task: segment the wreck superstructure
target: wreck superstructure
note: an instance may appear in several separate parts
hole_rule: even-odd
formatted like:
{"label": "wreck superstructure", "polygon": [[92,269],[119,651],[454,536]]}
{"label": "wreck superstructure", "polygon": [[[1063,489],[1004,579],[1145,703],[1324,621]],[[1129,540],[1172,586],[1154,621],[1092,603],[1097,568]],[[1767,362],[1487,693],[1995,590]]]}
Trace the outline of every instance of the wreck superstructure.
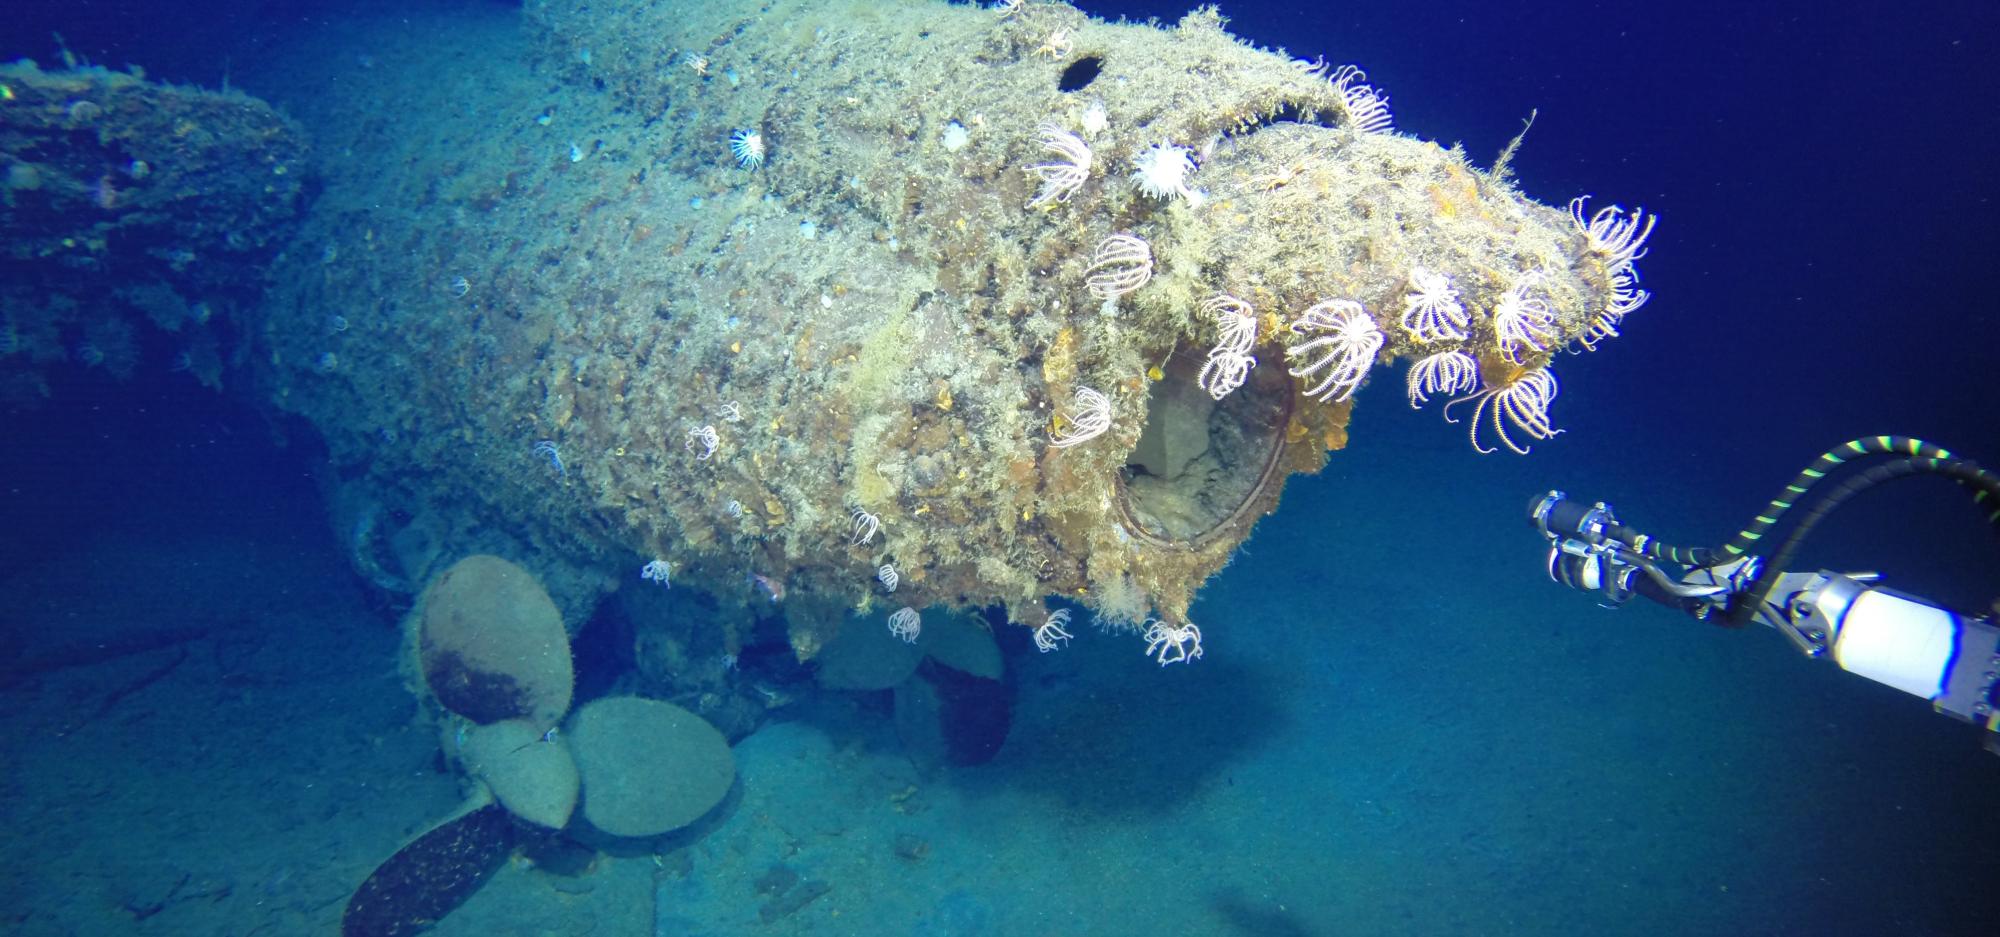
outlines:
{"label": "wreck superstructure", "polygon": [[[525,13],[542,71],[563,83],[468,146],[449,176],[418,181],[355,172],[330,184],[314,231],[339,249],[288,254],[263,335],[273,397],[322,429],[343,472],[343,519],[362,567],[382,585],[408,590],[466,551],[532,552],[566,611],[647,568],[714,596],[717,627],[737,631],[779,599],[795,652],[810,658],[852,610],[1001,605],[1015,623],[1041,625],[1050,595],[1084,603],[1113,625],[1185,621],[1196,590],[1277,503],[1286,475],[1317,470],[1346,440],[1351,405],[1402,405],[1391,363],[1451,357],[1458,382],[1432,391],[1478,399],[1479,417],[1525,441],[1543,433],[1506,415],[1540,404],[1549,356],[1568,345],[1602,340],[1639,301],[1632,243],[1606,244],[1619,231],[1530,199],[1459,152],[1390,132],[1383,100],[1357,71],[1296,62],[1231,38],[1212,9],[1168,27],[1101,23],[1063,4],[1026,3],[1009,12],[937,3],[531,3]],[[1352,304],[1346,343],[1321,343],[1331,303]],[[358,303],[336,351],[317,323]],[[1080,399],[1102,423],[1077,441]]]}

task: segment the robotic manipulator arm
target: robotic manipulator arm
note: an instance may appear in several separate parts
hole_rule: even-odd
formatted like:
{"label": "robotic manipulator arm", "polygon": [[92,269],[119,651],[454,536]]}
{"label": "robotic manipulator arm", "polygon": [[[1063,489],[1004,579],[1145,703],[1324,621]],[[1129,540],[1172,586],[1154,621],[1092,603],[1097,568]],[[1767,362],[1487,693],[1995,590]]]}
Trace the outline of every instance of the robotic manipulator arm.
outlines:
{"label": "robotic manipulator arm", "polygon": [[[1982,726],[1985,749],[2000,754],[2000,632],[1991,610],[1978,616],[1956,612],[1924,599],[1880,587],[1877,573],[1795,572],[1784,569],[1815,523],[1852,495],[1887,480],[1919,474],[1942,474],[1969,489],[1989,522],[2000,526],[2000,478],[1933,445],[1905,437],[1870,437],[1832,449],[1799,476],[1742,532],[1717,549],[1687,549],[1666,545],[1618,521],[1607,503],[1584,503],[1553,490],[1530,501],[1529,518],[1549,544],[1547,572],[1557,583],[1600,595],[1613,606],[1639,595],[1732,628],[1757,622],[1778,630],[1810,658],[1832,658],[1842,669],[1931,701],[1936,711]],[[1748,552],[1795,506],[1802,510],[1768,561]],[[1866,469],[1849,464],[1862,457],[1895,456]]]}

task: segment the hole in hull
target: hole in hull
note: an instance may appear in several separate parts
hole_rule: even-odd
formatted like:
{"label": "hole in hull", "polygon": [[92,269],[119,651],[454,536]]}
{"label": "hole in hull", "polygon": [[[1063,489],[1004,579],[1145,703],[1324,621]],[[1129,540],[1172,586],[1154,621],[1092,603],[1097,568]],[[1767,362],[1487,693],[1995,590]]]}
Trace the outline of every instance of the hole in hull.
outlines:
{"label": "hole in hull", "polygon": [[1204,359],[1200,354],[1184,349],[1168,359],[1164,379],[1153,384],[1149,395],[1147,423],[1122,472],[1121,508],[1133,533],[1158,543],[1199,546],[1212,537],[1233,528],[1260,493],[1280,475],[1276,468],[1294,395],[1281,366],[1254,368],[1245,384],[1218,402],[1196,383]]}
{"label": "hole in hull", "polygon": [[1097,78],[1101,70],[1103,59],[1098,56],[1087,56],[1074,62],[1065,68],[1059,79],[1058,90],[1065,93],[1077,91],[1087,86]]}

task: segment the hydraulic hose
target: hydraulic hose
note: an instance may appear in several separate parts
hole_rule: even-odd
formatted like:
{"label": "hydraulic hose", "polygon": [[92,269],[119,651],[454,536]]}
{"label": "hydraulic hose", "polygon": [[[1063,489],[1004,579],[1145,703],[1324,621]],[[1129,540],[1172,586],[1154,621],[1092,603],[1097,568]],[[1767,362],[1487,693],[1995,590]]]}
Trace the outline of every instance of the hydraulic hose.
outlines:
{"label": "hydraulic hose", "polygon": [[[1942,475],[1971,490],[1976,505],[1986,508],[1988,524],[2000,526],[2000,512],[1990,509],[2000,502],[2000,477],[1970,461],[1948,458],[1903,458],[1869,468],[1839,482],[1836,487],[1813,499],[1764,565],[1766,572],[1733,606],[1724,620],[1729,627],[1743,627],[1766,600],[1778,577],[1771,572],[1787,570],[1806,539],[1818,523],[1853,496],[1892,480],[1926,474]],[[1801,493],[1818,482],[1824,471],[1800,488]],[[1793,501],[1776,510],[1780,515],[1799,502]],[[1774,513],[1768,509],[1759,521]],[[1919,440],[1904,440],[1925,447]],[[1758,533],[1770,527],[1765,523]]]}

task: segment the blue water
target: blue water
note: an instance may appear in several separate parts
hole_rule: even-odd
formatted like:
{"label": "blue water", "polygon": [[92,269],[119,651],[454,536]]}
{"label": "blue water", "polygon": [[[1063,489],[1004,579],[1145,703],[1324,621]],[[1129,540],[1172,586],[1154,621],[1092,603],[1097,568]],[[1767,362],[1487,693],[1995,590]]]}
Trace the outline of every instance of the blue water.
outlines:
{"label": "blue water", "polygon": [[[1625,520],[1686,543],[1725,538],[1814,454],[1856,435],[1908,433],[2000,465],[1995,154],[2000,147],[2000,5],[1953,0],[1910,6],[1789,1],[1763,4],[1299,4],[1224,3],[1233,31],[1260,44],[1367,65],[1406,133],[1463,145],[1483,165],[1537,113],[1514,167],[1524,192],[1553,204],[1581,192],[1659,213],[1644,272],[1654,298],[1606,351],[1566,360],[1559,435],[1526,458],[1479,457],[1435,417],[1388,405],[1357,409],[1353,445],[1287,497],[1192,609],[1210,637],[1201,662],[1162,670],[1122,641],[1085,628],[1064,654],[1011,656],[1019,695],[1009,741],[990,765],[925,773],[911,766],[882,700],[810,692],[737,744],[739,797],[700,839],[559,873],[516,859],[434,932],[646,934],[1988,934],[2000,931],[1990,887],[2000,873],[2000,756],[1920,701],[1801,657],[1769,628],[1729,632],[1641,602],[1613,611],[1548,582],[1522,505],[1551,486],[1616,504]],[[296,934],[336,932],[341,905],[376,862],[459,800],[395,671],[396,617],[350,571],[315,477],[327,470],[310,426],[274,417],[249,383],[211,392],[155,361],[121,382],[94,368],[53,367],[44,403],[0,409],[0,655],[26,661],[69,648],[90,661],[0,682],[9,746],[0,763],[0,931],[25,934]],[[57,61],[51,31],[92,62],[145,65],[151,78],[270,91],[283,76],[244,70],[308,36],[387,27],[373,4],[136,2],[18,4],[0,16],[0,57]],[[1977,612],[2000,594],[2000,543],[1947,484],[1917,479],[1862,498],[1828,522],[1800,563],[1885,573],[1897,588]],[[508,3],[399,4],[462,42],[506,30]],[[88,649],[179,628],[196,637],[99,660]],[[1177,18],[1184,7],[1089,2],[1094,15]],[[815,881],[826,894],[767,921],[763,910]],[[799,884],[758,887],[781,865]]]}

